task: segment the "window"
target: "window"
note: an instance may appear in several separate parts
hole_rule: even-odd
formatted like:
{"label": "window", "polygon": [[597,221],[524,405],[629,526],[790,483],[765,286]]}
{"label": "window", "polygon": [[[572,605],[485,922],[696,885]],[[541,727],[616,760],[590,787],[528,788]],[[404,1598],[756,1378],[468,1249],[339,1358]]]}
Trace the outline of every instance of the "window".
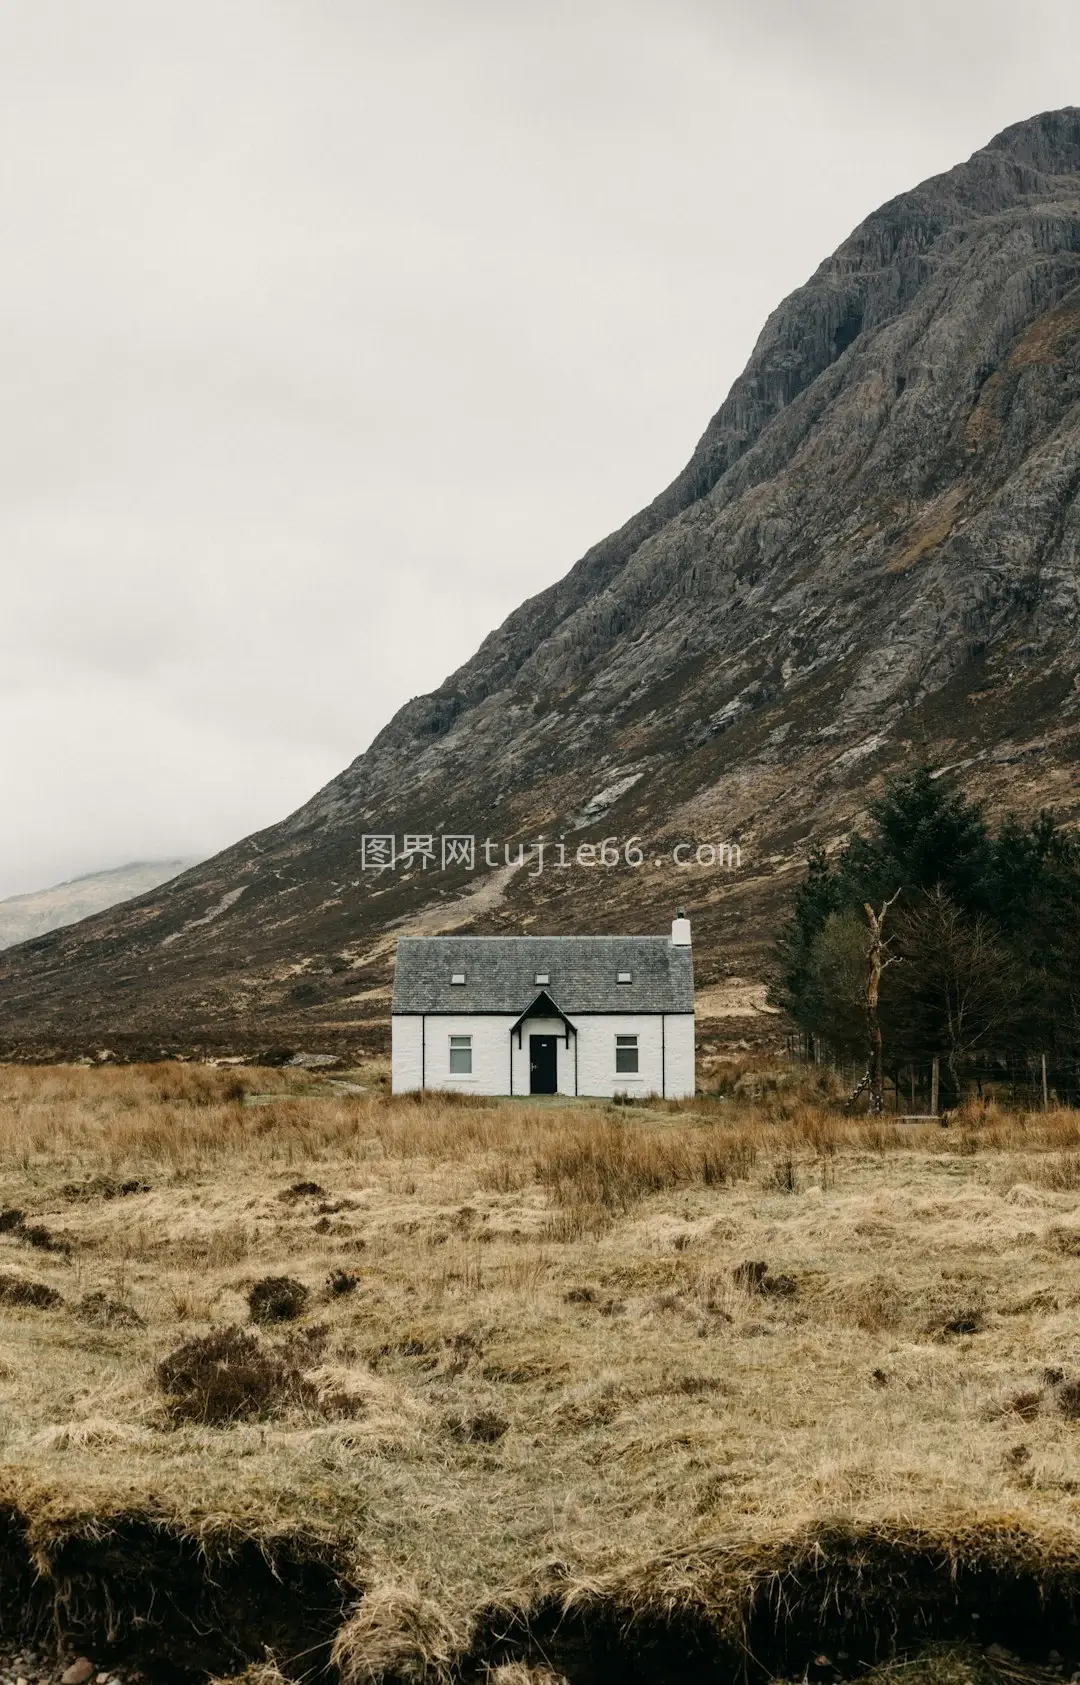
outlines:
{"label": "window", "polygon": [[629,971],[620,971],[617,975],[617,982],[620,984],[630,984],[632,981],[632,973]]}
{"label": "window", "polygon": [[537,972],[534,980],[536,985],[547,985],[550,981],[550,977],[549,973],[543,973]]}
{"label": "window", "polygon": [[451,975],[451,985],[464,985],[466,981],[466,977],[464,972],[456,972]]}
{"label": "window", "polygon": [[620,1034],[616,1036],[615,1061],[616,1074],[637,1074],[639,1069],[638,1035]]}
{"label": "window", "polygon": [[472,1074],[472,1035],[451,1035],[449,1039],[449,1069],[451,1074]]}

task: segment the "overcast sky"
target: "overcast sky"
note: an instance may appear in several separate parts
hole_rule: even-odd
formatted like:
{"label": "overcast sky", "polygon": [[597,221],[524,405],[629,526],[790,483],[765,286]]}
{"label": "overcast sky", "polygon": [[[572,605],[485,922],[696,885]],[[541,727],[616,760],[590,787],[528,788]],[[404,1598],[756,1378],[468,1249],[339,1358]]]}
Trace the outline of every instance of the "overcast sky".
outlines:
{"label": "overcast sky", "polygon": [[438,684],[523,597],[552,581],[674,476],[746,358],[768,312],[881,201],[963,158],[1011,121],[1080,99],[1080,7],[1058,0],[390,0],[0,0],[0,322],[0,896],[137,858],[206,854],[286,814],[354,757],[403,701]]}

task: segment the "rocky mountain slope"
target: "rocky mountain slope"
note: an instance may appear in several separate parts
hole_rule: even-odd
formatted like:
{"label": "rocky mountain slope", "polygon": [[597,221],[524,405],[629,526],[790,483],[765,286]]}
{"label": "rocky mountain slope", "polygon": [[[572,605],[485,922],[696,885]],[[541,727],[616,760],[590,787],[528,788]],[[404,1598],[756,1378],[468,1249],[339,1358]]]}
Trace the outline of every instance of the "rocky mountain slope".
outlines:
{"label": "rocky mountain slope", "polygon": [[18,944],[58,928],[80,921],[153,889],[177,876],[193,863],[189,858],[163,861],[135,862],[113,869],[84,875],[44,890],[17,895],[0,900],[0,949]]}
{"label": "rocky mountain slope", "polygon": [[[407,704],[354,763],[291,817],[133,903],[0,956],[0,1036],[9,1050],[368,1047],[384,1035],[393,940],[402,929],[660,930],[678,899],[693,909],[698,982],[721,992],[734,977],[758,979],[772,924],[812,839],[842,835],[885,773],[922,753],[951,766],[994,807],[1077,809],[1075,766],[1080,737],[1078,566],[1080,459],[1080,108],[1016,124],[964,163],[882,206],[768,319],[750,360],[675,482],[550,589],[522,605],[438,691]],[[501,845],[543,834],[549,844],[643,837],[643,864],[513,870]],[[363,870],[363,833],[434,836],[436,863]],[[738,841],[742,868],[675,867],[669,852],[676,841]],[[440,869],[439,835],[495,839],[486,863]]]}

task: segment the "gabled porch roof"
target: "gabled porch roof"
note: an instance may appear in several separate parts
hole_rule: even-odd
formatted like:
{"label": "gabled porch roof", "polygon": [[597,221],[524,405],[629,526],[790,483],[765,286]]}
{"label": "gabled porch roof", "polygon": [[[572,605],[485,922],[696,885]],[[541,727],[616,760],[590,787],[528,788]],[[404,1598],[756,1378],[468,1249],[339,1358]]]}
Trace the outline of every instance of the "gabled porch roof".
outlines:
{"label": "gabled porch roof", "polygon": [[569,1037],[571,1033],[577,1034],[576,1026],[559,1007],[546,988],[542,988],[531,1003],[511,1027],[511,1036],[516,1032],[519,1048],[522,1044],[522,1028],[527,1019],[541,1017],[558,1019],[564,1026],[566,1045],[569,1046]]}

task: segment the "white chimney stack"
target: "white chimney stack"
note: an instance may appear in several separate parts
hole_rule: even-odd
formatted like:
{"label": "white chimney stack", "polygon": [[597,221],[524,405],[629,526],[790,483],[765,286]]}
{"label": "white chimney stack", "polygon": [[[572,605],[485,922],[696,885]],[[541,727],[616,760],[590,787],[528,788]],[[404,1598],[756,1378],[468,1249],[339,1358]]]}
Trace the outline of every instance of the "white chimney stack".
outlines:
{"label": "white chimney stack", "polygon": [[671,940],[673,946],[691,946],[691,926],[683,908],[678,907],[671,929]]}

